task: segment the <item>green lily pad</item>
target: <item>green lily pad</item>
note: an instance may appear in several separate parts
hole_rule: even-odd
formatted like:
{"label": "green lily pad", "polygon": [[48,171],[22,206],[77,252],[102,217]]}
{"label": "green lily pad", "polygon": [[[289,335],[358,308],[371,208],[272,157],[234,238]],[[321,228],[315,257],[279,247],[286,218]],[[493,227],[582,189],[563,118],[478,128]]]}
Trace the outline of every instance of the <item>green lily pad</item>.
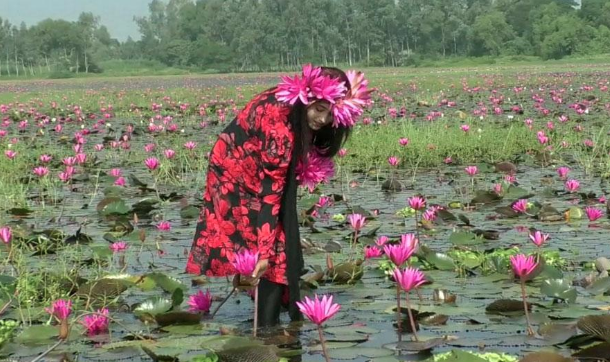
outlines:
{"label": "green lily pad", "polygon": [[587,288],[585,289],[590,293],[596,295],[603,294],[609,291],[610,289],[610,277],[604,277],[596,280]]}
{"label": "green lily pad", "polygon": [[341,348],[333,349],[328,351],[329,357],[330,359],[347,360],[347,359],[352,360],[361,357],[371,358],[380,357],[390,356],[394,354],[394,351],[387,349],[383,348],[363,347],[354,347],[350,348]]}
{"label": "green lily pad", "polygon": [[540,289],[541,293],[549,297],[563,300],[573,304],[576,300],[577,294],[576,288],[571,287],[571,283],[570,283],[564,279],[548,279],[543,281]]}
{"label": "green lily pad", "polygon": [[170,310],[173,306],[172,300],[167,298],[157,297],[153,297],[143,302],[134,309],[134,315],[140,317],[147,314],[153,316],[164,313]]}
{"label": "green lily pad", "polygon": [[446,353],[442,354],[442,357],[433,357],[429,359],[425,360],[425,362],[433,362],[437,361],[448,362],[489,362],[488,360],[477,356],[469,352],[454,349]]}
{"label": "green lily pad", "polygon": [[449,236],[449,241],[455,245],[467,246],[480,244],[483,240],[483,238],[480,238],[475,234],[471,232],[454,232]]}
{"label": "green lily pad", "polygon": [[[114,215],[124,215],[128,214],[130,210],[128,206],[126,205],[124,200],[120,199],[109,203],[101,208],[101,214],[105,216]],[[109,198],[102,200],[102,202],[106,200]],[[115,199],[117,198],[112,198]]]}
{"label": "green lily pad", "polygon": [[199,324],[201,320],[201,315],[184,311],[173,311],[154,315],[156,321],[160,326],[177,325],[192,325]]}
{"label": "green lily pad", "polygon": [[575,220],[582,219],[584,215],[584,211],[581,208],[574,206],[568,209],[567,213],[570,220]]}
{"label": "green lily pad", "polygon": [[169,293],[172,293],[178,288],[183,290],[185,293],[188,289],[184,284],[177,279],[162,273],[155,272],[145,275],[155,281],[155,283],[165,291]]}
{"label": "green lily pad", "polygon": [[194,219],[198,218],[200,211],[200,209],[192,205],[190,205],[185,207],[180,210],[180,217],[184,219]]}
{"label": "green lily pad", "polygon": [[[26,328],[14,338],[15,342],[30,346],[31,345],[45,345],[51,343],[59,337],[59,326],[55,325],[33,325]],[[74,339],[79,337],[81,330],[78,328],[72,328],[70,332],[70,338]]]}
{"label": "green lily pad", "polygon": [[431,265],[440,270],[452,271],[456,268],[454,260],[450,257],[445,254],[431,251],[431,252],[425,254],[424,257]]}

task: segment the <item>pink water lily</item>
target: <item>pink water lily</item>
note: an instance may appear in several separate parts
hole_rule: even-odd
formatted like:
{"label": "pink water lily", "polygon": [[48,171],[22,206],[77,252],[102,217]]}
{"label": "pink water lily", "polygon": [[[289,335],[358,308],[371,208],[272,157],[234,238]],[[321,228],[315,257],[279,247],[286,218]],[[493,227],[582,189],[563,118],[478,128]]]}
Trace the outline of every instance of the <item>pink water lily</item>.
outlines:
{"label": "pink water lily", "polygon": [[355,213],[356,214],[352,214],[348,215],[348,220],[351,226],[355,231],[359,231],[363,228],[366,223],[366,219],[363,215]]}
{"label": "pink water lily", "polygon": [[157,227],[158,230],[163,231],[170,231],[171,229],[171,223],[168,221],[162,221],[158,223],[156,227]]}
{"label": "pink water lily", "polygon": [[147,158],[144,162],[147,168],[152,171],[152,170],[156,170],[159,166],[160,163],[159,162],[157,158],[153,157],[149,158]]}
{"label": "pink water lily", "polygon": [[[399,268],[395,268],[393,272],[393,277],[399,287],[406,292],[406,298],[407,306],[406,304],[412,331],[415,341],[419,341],[415,330],[417,330],[411,310],[410,306],[409,293],[412,290],[417,288],[425,283],[426,281],[424,274],[418,269],[409,267],[402,270]],[[400,316],[400,304],[398,304],[397,309],[398,319]],[[400,294],[398,289],[397,298],[400,298]]]}
{"label": "pink water lily", "polygon": [[392,262],[395,266],[400,267],[412,256],[416,249],[416,244],[411,245],[405,242],[400,242],[402,243],[391,245],[384,245],[384,251],[386,255]]}
{"label": "pink water lily", "polygon": [[394,156],[392,156],[388,158],[388,162],[390,166],[396,167],[399,163],[399,159],[396,157]]}
{"label": "pink water lily", "polygon": [[410,207],[415,210],[421,210],[425,208],[426,206],[426,200],[422,197],[418,196],[414,196],[410,198],[409,197],[408,202]]}
{"label": "pink water lily", "polygon": [[545,234],[538,230],[533,233],[530,233],[529,236],[530,240],[538,247],[541,247],[549,238],[549,234]]}
{"label": "pink water lily", "polygon": [[384,235],[377,237],[376,241],[375,239],[375,244],[380,247],[384,246],[389,240],[390,239],[386,236],[382,236]]}
{"label": "pink water lily", "polygon": [[566,180],[565,186],[566,190],[572,193],[576,192],[579,189],[580,185],[579,181],[572,179],[567,181]]}
{"label": "pink water lily", "polygon": [[38,166],[33,169],[33,172],[36,176],[41,177],[48,175],[49,171],[50,170],[46,167],[42,166]]}
{"label": "pink water lily", "polygon": [[241,252],[235,254],[233,265],[237,272],[241,275],[251,277],[254,271],[259,259],[259,252],[253,252],[244,248]]}
{"label": "pink water lily", "polygon": [[10,227],[6,226],[5,226],[1,228],[0,229],[0,241],[1,239],[3,243],[8,244],[11,242],[12,238],[12,231]]}
{"label": "pink water lily", "polygon": [[55,301],[50,308],[45,308],[45,311],[50,314],[54,317],[59,321],[63,321],[67,320],[72,311],[72,304],[71,300],[65,300],[61,299]]}
{"label": "pink water lily", "polygon": [[98,310],[95,314],[85,315],[81,323],[85,328],[89,336],[93,336],[103,334],[108,332],[109,328],[109,311],[106,307]]}
{"label": "pink water lily", "polygon": [[399,140],[399,144],[404,147],[405,145],[406,147],[409,143],[410,142],[408,138],[400,138]]}
{"label": "pink water lily", "polygon": [[512,206],[512,209],[517,212],[520,213],[527,213],[528,205],[528,200],[526,199],[519,199],[519,200],[515,202]]}
{"label": "pink water lily", "polygon": [[478,167],[476,166],[469,166],[465,168],[465,172],[470,176],[472,177],[476,175],[478,172]]}
{"label": "pink water lily", "polygon": [[125,251],[128,247],[127,243],[123,241],[118,241],[113,243],[109,246],[111,250],[115,253],[123,251]]}
{"label": "pink water lily", "polygon": [[303,301],[296,302],[301,312],[314,323],[319,326],[336,315],[342,307],[338,304],[333,302],[333,295],[323,295],[321,299],[316,293],[312,299],[306,296]]}
{"label": "pink water lily", "polygon": [[190,296],[188,300],[189,311],[192,312],[207,314],[210,312],[210,308],[212,303],[212,296],[209,289],[204,293],[201,289],[195,294]]}
{"label": "pink water lily", "polygon": [[515,275],[521,278],[525,278],[529,276],[536,267],[538,263],[535,261],[533,256],[526,256],[522,254],[518,254],[510,257],[510,261]]}
{"label": "pink water lily", "polygon": [[592,207],[586,207],[584,210],[586,215],[590,222],[591,221],[595,221],[599,219],[603,216],[603,214],[602,210]]}
{"label": "pink water lily", "polygon": [[381,250],[376,246],[372,246],[368,245],[364,248],[364,258],[366,259],[377,258],[382,256],[383,254]]}

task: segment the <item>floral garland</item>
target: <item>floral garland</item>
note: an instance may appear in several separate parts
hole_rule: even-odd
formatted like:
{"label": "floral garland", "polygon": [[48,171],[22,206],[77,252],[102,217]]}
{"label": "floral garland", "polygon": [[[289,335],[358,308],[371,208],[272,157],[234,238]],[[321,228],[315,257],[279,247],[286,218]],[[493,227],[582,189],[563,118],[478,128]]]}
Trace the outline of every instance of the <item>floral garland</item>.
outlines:
{"label": "floral garland", "polygon": [[317,100],[325,100],[331,103],[331,109],[333,116],[333,127],[352,127],[356,122],[358,117],[362,115],[364,107],[371,104],[370,94],[374,89],[368,89],[368,81],[364,77],[364,73],[351,70],[346,73],[351,88],[348,92],[345,82],[322,74],[322,68],[308,64],[303,67],[301,78],[298,74],[293,77],[283,76],[277,88],[276,95],[278,101],[293,105],[299,100],[306,106]]}

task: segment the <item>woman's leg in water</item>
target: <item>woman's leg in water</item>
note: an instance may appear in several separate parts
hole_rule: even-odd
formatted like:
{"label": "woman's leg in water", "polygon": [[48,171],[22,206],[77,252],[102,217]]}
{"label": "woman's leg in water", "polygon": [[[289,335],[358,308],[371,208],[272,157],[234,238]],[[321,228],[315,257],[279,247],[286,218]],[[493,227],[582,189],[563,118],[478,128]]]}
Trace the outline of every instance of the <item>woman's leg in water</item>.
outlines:
{"label": "woman's leg in water", "polygon": [[282,302],[282,297],[284,293],[285,285],[272,282],[265,278],[261,278],[258,287],[259,300],[258,301],[258,323],[259,327],[269,327],[278,325],[280,322],[280,314]]}

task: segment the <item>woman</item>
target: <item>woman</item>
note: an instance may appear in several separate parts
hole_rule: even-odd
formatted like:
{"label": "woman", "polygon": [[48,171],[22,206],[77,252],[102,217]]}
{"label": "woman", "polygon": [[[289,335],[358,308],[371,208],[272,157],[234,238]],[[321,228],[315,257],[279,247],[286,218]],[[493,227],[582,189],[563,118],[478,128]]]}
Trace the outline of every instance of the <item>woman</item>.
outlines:
{"label": "woman", "polygon": [[283,77],[280,84],[255,96],[219,136],[210,154],[204,201],[186,268],[187,273],[210,276],[228,276],[236,273],[232,263],[235,255],[243,248],[259,253],[259,261],[252,276],[259,287],[259,326],[270,326],[279,324],[280,305],[287,306],[292,321],[303,319],[295,303],[299,300],[299,280],[304,270],[296,208],[297,182],[313,189],[317,183],[328,180],[333,174],[332,159],[347,139],[352,127],[370,101],[370,91],[362,73],[344,72],[336,68],[305,65],[301,77]]}

